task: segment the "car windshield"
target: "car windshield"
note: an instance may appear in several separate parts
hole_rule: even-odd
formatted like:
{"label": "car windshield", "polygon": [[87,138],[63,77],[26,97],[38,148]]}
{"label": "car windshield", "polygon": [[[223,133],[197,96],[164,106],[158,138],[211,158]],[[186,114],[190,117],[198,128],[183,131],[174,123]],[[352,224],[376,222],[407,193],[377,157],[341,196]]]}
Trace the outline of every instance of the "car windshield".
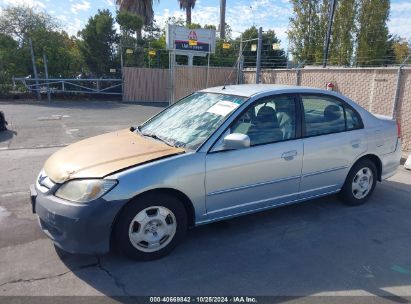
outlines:
{"label": "car windshield", "polygon": [[233,111],[247,99],[244,97],[212,93],[197,92],[181,100],[142,125],[139,129],[142,135],[149,136],[161,140],[170,145],[181,147],[193,150],[199,147],[222,123],[228,116]]}

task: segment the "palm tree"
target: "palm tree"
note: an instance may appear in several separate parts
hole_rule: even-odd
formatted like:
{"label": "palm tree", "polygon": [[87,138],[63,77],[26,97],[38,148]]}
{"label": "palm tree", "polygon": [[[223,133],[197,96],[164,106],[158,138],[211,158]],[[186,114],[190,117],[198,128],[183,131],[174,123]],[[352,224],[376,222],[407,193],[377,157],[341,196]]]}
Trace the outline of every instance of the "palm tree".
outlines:
{"label": "palm tree", "polygon": [[186,12],[186,23],[187,25],[191,24],[191,12],[195,5],[196,0],[178,0],[178,1],[180,4],[180,9],[185,10]]}
{"label": "palm tree", "polygon": [[144,25],[151,25],[153,21],[154,18],[153,3],[154,0],[116,0],[116,4],[118,5],[120,11],[126,11],[139,15],[143,20]]}

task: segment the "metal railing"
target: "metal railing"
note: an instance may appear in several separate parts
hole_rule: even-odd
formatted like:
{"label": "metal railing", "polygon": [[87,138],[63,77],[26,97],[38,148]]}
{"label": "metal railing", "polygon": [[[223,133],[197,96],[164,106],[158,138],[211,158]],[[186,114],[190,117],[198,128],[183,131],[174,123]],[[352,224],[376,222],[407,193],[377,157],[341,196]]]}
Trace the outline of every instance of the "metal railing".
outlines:
{"label": "metal railing", "polygon": [[40,93],[58,93],[62,92],[69,93],[102,94],[113,95],[122,95],[123,88],[122,90],[123,83],[122,79],[73,79],[51,78],[46,79],[44,78],[13,78],[13,87],[16,88],[16,82],[23,84],[25,88],[31,92],[35,92],[40,91]]}

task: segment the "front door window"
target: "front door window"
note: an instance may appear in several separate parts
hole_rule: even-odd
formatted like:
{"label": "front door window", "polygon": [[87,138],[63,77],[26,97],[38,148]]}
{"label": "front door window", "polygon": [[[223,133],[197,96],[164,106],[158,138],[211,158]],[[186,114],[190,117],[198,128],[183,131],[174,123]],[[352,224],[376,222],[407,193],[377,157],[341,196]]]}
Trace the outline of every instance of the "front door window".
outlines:
{"label": "front door window", "polygon": [[235,121],[230,130],[230,133],[239,133],[248,135],[250,138],[251,146],[278,142],[295,138],[296,134],[296,108],[294,96],[287,96],[281,95],[279,96],[270,96],[262,99],[254,104],[247,110]]}

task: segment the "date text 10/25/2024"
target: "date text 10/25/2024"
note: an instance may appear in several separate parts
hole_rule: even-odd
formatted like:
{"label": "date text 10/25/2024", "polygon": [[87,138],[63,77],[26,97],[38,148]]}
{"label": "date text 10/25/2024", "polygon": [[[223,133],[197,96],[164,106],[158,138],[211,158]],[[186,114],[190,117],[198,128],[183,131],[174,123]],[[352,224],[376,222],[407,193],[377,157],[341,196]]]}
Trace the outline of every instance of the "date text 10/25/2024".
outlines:
{"label": "date text 10/25/2024", "polygon": [[180,297],[176,296],[171,297],[150,297],[149,302],[152,303],[259,303],[255,297],[241,296],[234,296],[230,297],[220,296],[204,296],[196,297],[182,296]]}

